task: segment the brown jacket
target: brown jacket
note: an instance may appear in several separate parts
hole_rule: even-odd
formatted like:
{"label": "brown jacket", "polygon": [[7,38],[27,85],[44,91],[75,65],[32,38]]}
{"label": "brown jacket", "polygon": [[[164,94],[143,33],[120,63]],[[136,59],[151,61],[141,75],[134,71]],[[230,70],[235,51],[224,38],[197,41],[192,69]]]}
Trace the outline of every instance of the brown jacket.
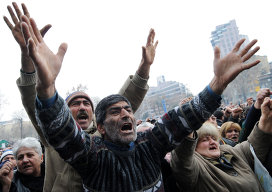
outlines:
{"label": "brown jacket", "polygon": [[[35,117],[35,105],[36,92],[35,88],[36,82],[36,73],[31,74],[21,73],[20,79],[19,77],[16,82],[21,94],[22,103],[39,136],[41,141],[45,147],[45,176],[43,192],[48,192],[80,192],[84,191],[82,186],[82,182],[80,177],[78,173],[67,163],[62,159],[59,155],[46,141],[40,129],[37,125]],[[148,89],[147,80],[142,78],[136,73],[134,76],[130,75],[119,92],[119,93],[127,98],[131,103],[133,111],[136,111],[140,105]],[[86,130],[90,134],[89,130],[93,129],[93,124]],[[94,134],[98,134],[97,132]]]}
{"label": "brown jacket", "polygon": [[238,175],[234,174],[230,171],[229,173],[218,168],[208,159],[205,158],[195,151],[195,148],[197,143],[197,139],[186,138],[172,153],[172,157],[171,166],[179,185],[183,191],[198,192],[196,191],[205,192],[217,191],[224,192],[258,192],[263,190],[258,180],[253,171],[254,169],[254,160],[249,147],[251,142],[257,156],[262,163],[272,143],[272,135],[266,134],[259,129],[256,124],[256,126],[247,141],[232,147],[228,145],[221,145],[220,147],[221,153],[229,154],[233,155],[231,162]]}

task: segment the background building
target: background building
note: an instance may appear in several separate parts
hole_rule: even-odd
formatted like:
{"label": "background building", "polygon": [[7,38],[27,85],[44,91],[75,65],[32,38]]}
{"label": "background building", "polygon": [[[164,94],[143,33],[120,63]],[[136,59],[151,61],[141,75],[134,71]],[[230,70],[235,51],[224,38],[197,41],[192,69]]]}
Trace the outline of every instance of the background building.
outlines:
{"label": "background building", "polygon": [[157,117],[162,115],[162,114],[178,105],[179,101],[184,98],[190,96],[192,96],[192,94],[189,90],[184,84],[174,81],[165,81],[165,77],[160,75],[157,79],[157,86],[155,87],[150,87],[149,90],[146,95],[142,104],[138,110],[135,114],[136,118],[145,120],[145,119],[149,117],[152,118],[157,118]]}

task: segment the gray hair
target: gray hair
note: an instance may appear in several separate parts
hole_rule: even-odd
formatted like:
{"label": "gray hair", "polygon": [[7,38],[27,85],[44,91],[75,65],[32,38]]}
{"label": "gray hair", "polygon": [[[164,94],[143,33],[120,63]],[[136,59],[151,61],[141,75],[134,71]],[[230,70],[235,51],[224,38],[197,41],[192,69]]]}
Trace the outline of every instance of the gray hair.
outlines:
{"label": "gray hair", "polygon": [[219,131],[214,124],[211,123],[207,121],[197,130],[197,132],[199,139],[200,139],[206,136],[213,136],[215,137],[218,142],[220,138],[220,134]]}
{"label": "gray hair", "polygon": [[26,137],[26,138],[19,140],[13,145],[13,150],[12,148],[15,157],[17,160],[17,154],[19,149],[23,147],[30,148],[34,149],[38,154],[41,158],[42,156],[42,150],[40,142],[35,138],[33,137]]}

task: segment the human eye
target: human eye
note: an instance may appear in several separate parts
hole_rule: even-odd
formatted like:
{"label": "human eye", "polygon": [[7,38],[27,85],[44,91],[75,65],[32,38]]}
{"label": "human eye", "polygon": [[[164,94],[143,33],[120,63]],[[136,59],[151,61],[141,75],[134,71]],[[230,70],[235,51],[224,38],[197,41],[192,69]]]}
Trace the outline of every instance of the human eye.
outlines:
{"label": "human eye", "polygon": [[126,111],[130,113],[132,112],[132,110],[129,106],[127,109],[126,107]]}
{"label": "human eye", "polygon": [[86,106],[90,106],[92,104],[88,101],[84,101],[83,104]]}
{"label": "human eye", "polygon": [[74,101],[71,103],[71,106],[79,106],[80,102]]}
{"label": "human eye", "polygon": [[23,159],[23,155],[19,155],[18,158],[18,160],[22,160]]}
{"label": "human eye", "polygon": [[110,113],[112,115],[116,115],[120,114],[120,110],[114,109],[115,110],[111,110]]}

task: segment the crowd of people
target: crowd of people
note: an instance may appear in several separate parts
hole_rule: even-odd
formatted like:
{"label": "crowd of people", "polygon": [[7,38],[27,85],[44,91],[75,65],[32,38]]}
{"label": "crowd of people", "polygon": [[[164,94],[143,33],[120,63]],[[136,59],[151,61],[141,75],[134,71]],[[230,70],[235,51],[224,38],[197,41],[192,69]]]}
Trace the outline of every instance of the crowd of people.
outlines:
{"label": "crowd of people", "polygon": [[214,49],[214,76],[210,83],[196,96],[184,99],[174,108],[157,119],[136,120],[134,115],[141,103],[148,89],[147,83],[151,66],[154,60],[158,41],[155,41],[155,30],[151,29],[148,36],[146,45],[142,47],[142,57],[139,65],[134,75],[130,75],[117,94],[110,95],[102,99],[95,108],[90,96],[84,92],[80,91],[73,92],[64,100],[58,92],[55,83],[63,61],[68,45],[64,43],[60,45],[58,52],[54,54],[44,42],[43,37],[52,25],[47,25],[39,31],[34,20],[30,15],[26,6],[22,3],[22,11],[16,3],[12,3],[8,8],[11,20],[4,16],[4,20],[21,49],[21,61],[20,76],[16,82],[21,95],[23,105],[40,138],[27,137],[16,142],[12,147],[3,150],[0,159],[0,192],[15,191],[37,192],[62,191],[208,191],[253,191],[272,191],[271,183],[272,147],[272,101],[270,97],[272,92],[266,88],[262,89],[257,93],[255,101],[249,97],[246,104],[234,105],[221,105],[221,96],[225,88],[243,71],[253,67],[260,62],[252,57],[259,50],[259,46],[253,47],[258,40],[254,40],[242,47],[245,40],[239,40],[230,53],[224,57],[220,57],[219,47]]}

